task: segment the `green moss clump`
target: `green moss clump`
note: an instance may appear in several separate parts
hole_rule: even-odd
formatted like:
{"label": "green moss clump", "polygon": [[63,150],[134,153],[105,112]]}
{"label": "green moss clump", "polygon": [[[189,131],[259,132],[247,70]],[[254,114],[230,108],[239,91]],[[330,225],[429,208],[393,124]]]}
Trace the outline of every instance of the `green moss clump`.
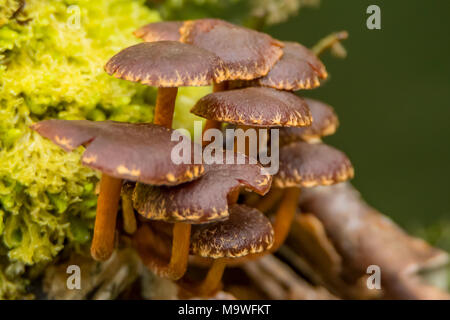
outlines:
{"label": "green moss clump", "polygon": [[0,298],[16,298],[23,291],[25,282],[20,279],[21,272],[6,272],[14,265],[30,266],[51,261],[67,244],[76,248],[89,243],[95,215],[96,198],[94,194],[94,187],[98,178],[95,172],[80,165],[79,158],[81,152],[66,153],[30,130],[28,125],[45,118],[138,121],[151,121],[154,90],[144,86],[114,79],[103,72],[103,65],[111,56],[121,49],[138,42],[131,33],[145,23],[160,20],[159,13],[145,6],[144,0],[74,0],[70,1],[46,0],[27,0],[24,8],[20,9],[20,1],[0,0],[0,270]]}

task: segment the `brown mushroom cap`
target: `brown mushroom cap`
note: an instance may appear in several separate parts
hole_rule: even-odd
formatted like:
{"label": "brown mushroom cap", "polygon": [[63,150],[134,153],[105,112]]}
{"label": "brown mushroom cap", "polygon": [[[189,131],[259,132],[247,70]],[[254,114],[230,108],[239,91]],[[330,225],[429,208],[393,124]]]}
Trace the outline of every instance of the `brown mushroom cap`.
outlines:
{"label": "brown mushroom cap", "polygon": [[[205,223],[224,219],[229,216],[227,199],[233,192],[243,188],[249,189],[261,195],[267,193],[271,185],[271,177],[260,164],[217,164],[205,165],[205,174],[200,178],[194,181],[173,187],[157,187],[138,183],[133,193],[134,206],[139,213],[146,218],[154,220],[162,220],[168,222]],[[237,155],[249,159],[241,154],[231,154],[236,159]],[[224,160],[227,159],[224,151]]]}
{"label": "brown mushroom cap", "polygon": [[327,79],[327,73],[324,65],[311,51],[299,43],[289,42],[284,42],[283,55],[282,57],[269,72],[266,76],[255,80],[258,85],[270,87],[282,90],[296,91],[302,89],[311,89],[320,86],[319,78],[322,79]]}
{"label": "brown mushroom cap", "polygon": [[307,126],[311,124],[311,115],[308,107],[305,101],[301,98],[292,93],[269,88],[259,87],[249,87],[249,88],[230,90],[212,93],[200,99],[190,112],[207,119],[243,125],[258,127],[301,126]]}
{"label": "brown mushroom cap", "polygon": [[251,80],[266,75],[283,54],[282,43],[266,34],[242,27],[217,19],[200,19],[198,20],[186,21],[180,30],[182,42],[189,43],[205,49],[214,53],[224,61],[226,72],[222,80]]}
{"label": "brown mushroom cap", "polygon": [[157,42],[148,42],[142,43],[126,48],[111,58],[105,66],[105,71],[114,77],[157,87],[203,86],[206,86],[218,81],[217,77],[223,74],[223,65],[221,60],[213,53],[198,47],[174,41],[159,41]]}
{"label": "brown mushroom cap", "polygon": [[272,226],[267,217],[257,210],[243,205],[234,205],[230,207],[230,215],[229,219],[225,221],[202,225],[194,225],[191,237],[191,253],[203,257],[216,259],[226,257],[235,258],[251,254],[259,253],[269,249],[273,245],[274,234]]}
{"label": "brown mushroom cap", "polygon": [[279,153],[279,171],[274,177],[274,185],[279,188],[296,187],[311,187],[319,185],[329,185],[345,181],[352,178],[354,174],[354,170],[350,161],[344,153],[332,147],[322,143],[316,144],[311,144],[304,142],[295,142],[281,147]]}
{"label": "brown mushroom cap", "polygon": [[162,21],[148,24],[136,30],[134,33],[135,36],[147,42],[164,41],[179,41],[180,37],[179,29],[183,26],[184,21]]}
{"label": "brown mushroom cap", "polygon": [[312,117],[312,124],[307,127],[297,128],[299,127],[280,128],[279,133],[280,142],[283,144],[301,140],[308,141],[334,134],[339,124],[338,118],[332,107],[324,103],[317,100],[305,98],[305,100],[310,110]]}
{"label": "brown mushroom cap", "polygon": [[133,124],[110,121],[66,120],[46,120],[33,124],[32,128],[44,137],[49,139],[66,151],[71,151],[83,144],[87,148],[81,157],[83,165],[93,168],[113,177],[157,185],[173,185],[193,180],[203,174],[204,168],[199,164],[174,164],[171,160],[171,150],[178,142],[171,142],[171,135],[173,130],[152,124]]}

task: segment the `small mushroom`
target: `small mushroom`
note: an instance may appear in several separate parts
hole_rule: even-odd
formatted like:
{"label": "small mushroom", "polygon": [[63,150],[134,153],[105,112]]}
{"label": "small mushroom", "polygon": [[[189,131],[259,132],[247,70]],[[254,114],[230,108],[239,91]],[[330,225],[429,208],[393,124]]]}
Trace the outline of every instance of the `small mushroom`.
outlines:
{"label": "small mushroom", "polygon": [[[180,22],[160,22],[149,24],[137,30],[134,34],[146,41],[154,41],[157,39],[173,40],[178,39],[182,42],[191,44],[214,53],[224,61],[224,74],[220,77],[223,81],[220,83],[215,82],[213,88],[213,92],[219,92],[227,89],[227,83],[232,80],[252,80],[266,75],[283,54],[283,43],[270,37],[269,35],[229,23],[225,21],[217,19],[200,19],[187,21],[180,27]],[[220,121],[216,121],[208,118],[203,132],[213,128],[220,129]]]}
{"label": "small mushroom", "polygon": [[230,208],[230,215],[228,220],[209,224],[194,226],[191,241],[191,252],[196,255],[206,258],[212,258],[214,261],[209,270],[205,278],[194,290],[201,296],[207,296],[218,290],[220,286],[220,282],[228,260],[243,257],[248,255],[261,253],[271,248],[274,240],[274,232],[269,220],[258,210],[242,205],[232,205]]}
{"label": "small mushroom", "polygon": [[153,86],[158,87],[158,94],[155,108],[154,123],[170,128],[172,124],[173,115],[178,87],[183,86],[205,86],[223,81],[224,70],[222,60],[214,54],[204,49],[195,46],[174,41],[159,41],[157,42],[147,42],[128,47],[111,58],[105,66],[106,72],[114,77]]}
{"label": "small mushroom", "polygon": [[205,49],[214,53],[224,61],[226,76],[227,80],[251,80],[266,75],[283,54],[283,43],[270,37],[269,35],[229,23],[225,21],[217,19],[199,19],[197,20],[186,21],[180,30],[182,42],[191,44]]}
{"label": "small mushroom", "polygon": [[[264,33],[259,32],[243,27],[234,25],[219,19],[197,19],[199,20],[186,21],[180,31],[181,35],[181,41],[193,44],[208,50],[219,56],[224,62],[225,72],[224,79],[228,82],[234,80],[251,80],[266,75],[283,54],[283,43],[275,39]],[[205,131],[211,128],[220,128],[220,121],[208,119],[205,125]],[[227,89],[226,83],[220,86],[215,86],[214,92],[218,92]]]}
{"label": "small mushroom", "polygon": [[252,80],[266,75],[269,71],[282,56],[284,44],[281,42],[264,33],[259,32],[218,19],[208,19],[189,20],[184,22],[180,21],[158,22],[145,25],[134,32],[135,36],[142,39],[147,42],[161,41],[165,40],[176,41],[194,45],[197,47],[205,49],[215,54],[222,59],[224,63],[226,75],[223,76],[228,80]]}
{"label": "small mushroom", "polygon": [[313,120],[311,125],[307,127],[294,127],[280,128],[279,133],[280,144],[284,145],[296,141],[300,141],[302,140],[310,143],[315,142],[319,142],[322,137],[334,134],[339,126],[339,121],[337,116],[332,107],[322,102],[313,99],[305,98],[305,100],[310,110]]}
{"label": "small mushroom", "polygon": [[308,107],[305,101],[301,98],[290,92],[281,91],[270,88],[256,87],[250,87],[248,88],[231,90],[213,93],[201,98],[191,110],[192,113],[210,120],[232,123],[239,125],[258,127],[301,126],[307,126],[311,124],[311,115]]}
{"label": "small mushroom", "polygon": [[278,173],[274,177],[274,185],[279,188],[302,187],[326,186],[346,181],[352,178],[354,174],[354,169],[349,159],[344,153],[326,144],[309,144],[305,142],[295,142],[280,148],[280,164]]}
{"label": "small mushroom", "polygon": [[[189,238],[192,224],[200,224],[223,220],[229,218],[229,205],[236,203],[240,188],[245,188],[262,195],[269,191],[271,183],[271,176],[265,172],[264,168],[258,164],[236,164],[237,158],[240,156],[245,158],[243,162],[249,160],[244,155],[224,152],[225,163],[231,163],[232,159],[234,164],[217,164],[205,165],[205,174],[197,180],[171,187],[159,187],[138,183],[135,188],[132,196],[134,207],[142,217],[152,220],[157,220],[185,226],[182,233],[173,228],[172,251],[169,263],[163,263],[153,255],[148,253],[144,232],[136,240],[138,250],[146,265],[157,274],[175,280],[181,278],[186,270],[189,251]],[[231,156],[235,159],[226,158]]]}
{"label": "small mushroom", "polygon": [[146,42],[167,41],[180,41],[180,29],[184,23],[183,21],[161,21],[159,22],[151,23],[144,26],[140,28],[133,32],[136,37],[140,38]]}
{"label": "small mushroom", "polygon": [[298,43],[292,42],[284,42],[283,55],[266,76],[254,80],[256,84],[281,90],[294,91],[305,89],[311,89],[320,86],[320,79],[326,79],[328,75],[323,64],[312,51]]}
{"label": "small mushroom", "polygon": [[275,252],[284,241],[288,233],[298,206],[300,191],[300,187],[312,187],[320,185],[325,186],[334,184],[345,181],[352,178],[354,174],[354,170],[350,161],[344,153],[332,147],[325,144],[309,144],[305,142],[296,142],[280,147],[279,169],[278,173],[273,177],[274,187],[285,189],[282,200],[277,210],[274,223],[275,237],[274,245],[271,250]]}
{"label": "small mushroom", "polygon": [[[266,194],[271,185],[271,177],[261,165],[245,164],[227,164],[226,152],[224,152],[224,164],[217,164],[205,165],[205,174],[200,178],[188,183],[181,184],[177,186],[154,186],[137,182],[132,197],[135,209],[146,219],[157,220],[173,223],[180,222],[197,224],[226,219],[228,215],[228,203],[234,202],[232,198],[239,189],[244,188],[262,195]],[[243,156],[243,161],[249,161],[244,155],[234,153],[233,157]]]}
{"label": "small mushroom", "polygon": [[[147,42],[132,46],[123,50],[110,59],[105,66],[105,70],[115,77],[152,86],[158,87],[158,92],[153,123],[172,128],[172,123],[176,97],[179,86],[206,86],[212,83],[219,83],[224,73],[222,60],[212,53],[204,49],[175,41],[159,41],[157,42]],[[181,236],[190,234],[190,227],[185,224],[176,224],[173,229]]]}
{"label": "small mushroom", "polygon": [[105,260],[109,258],[114,248],[114,235],[118,205],[123,179],[148,183],[155,185],[172,185],[193,180],[203,174],[204,169],[202,165],[190,164],[183,164],[175,165],[170,161],[172,148],[178,143],[170,141],[172,130],[153,124],[133,124],[108,121],[102,121],[96,122],[84,120],[46,120],[34,124],[30,127],[42,136],[49,139],[66,151],[72,151],[82,145],[87,148],[82,156],[82,164],[102,172],[97,208],[97,212],[91,251],[93,258],[97,260]]}

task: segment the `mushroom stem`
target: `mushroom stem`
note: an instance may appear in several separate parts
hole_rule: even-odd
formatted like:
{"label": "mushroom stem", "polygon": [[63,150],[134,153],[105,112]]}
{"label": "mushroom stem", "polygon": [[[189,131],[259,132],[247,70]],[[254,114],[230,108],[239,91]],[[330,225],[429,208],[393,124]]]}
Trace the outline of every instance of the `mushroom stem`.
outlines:
{"label": "mushroom stem", "polygon": [[131,198],[127,195],[123,194],[122,197],[122,211],[123,223],[123,227],[126,233],[131,234],[132,234],[136,231],[137,227],[136,217],[135,216]]}
{"label": "mushroom stem", "polygon": [[[206,120],[203,131],[203,136],[204,138],[206,133],[209,129],[216,129],[220,130],[221,128],[221,122],[214,120]],[[203,138],[202,145],[204,146],[208,145],[211,141],[206,140]]]}
{"label": "mushroom stem", "polygon": [[[237,129],[243,130],[244,134],[244,151],[238,147],[242,147],[238,143],[240,139],[235,135],[234,142],[234,151],[244,153],[246,156],[258,159],[260,153],[267,150],[268,140],[268,135],[267,128],[262,129],[258,129],[257,127],[245,125],[237,125]],[[254,142],[251,137],[247,138],[245,135],[249,129],[255,130],[256,134],[255,139],[256,137],[256,149],[251,149],[251,145],[250,143]],[[266,132],[261,138],[261,133],[260,130],[266,130]]]}
{"label": "mushroom stem", "polygon": [[220,259],[215,259],[210,268],[204,280],[200,283],[196,289],[196,291],[200,296],[204,297],[208,296],[212,294],[219,289],[222,277],[227,264],[226,259],[218,258]]}
{"label": "mushroom stem", "polygon": [[122,180],[103,174],[100,183],[100,193],[98,199],[96,216],[93,239],[91,246],[91,254],[94,259],[98,261],[105,261],[110,257],[114,249],[114,240],[117,214],[122,184]]}
{"label": "mushroom stem", "polygon": [[[206,121],[203,132],[203,137],[207,131],[207,130],[212,129],[221,129],[221,123],[220,121],[212,120],[206,120]],[[220,83],[214,83],[213,86],[213,92],[218,92],[227,90],[228,86],[228,81],[224,81]],[[209,141],[202,140],[204,141],[202,142],[203,146],[209,145]]]}
{"label": "mushroom stem", "polygon": [[158,90],[154,115],[154,119],[153,123],[164,126],[171,129],[172,125],[173,115],[175,107],[175,102],[178,90],[178,87],[170,88],[164,88],[160,87]]}
{"label": "mushroom stem", "polygon": [[228,89],[228,81],[224,81],[220,83],[214,83],[213,86],[213,92],[217,92],[224,91]]}
{"label": "mushroom stem", "polygon": [[154,233],[152,229],[145,225],[141,226],[135,234],[133,238],[139,254],[144,264],[157,275],[172,280],[178,280],[185,274],[189,256],[191,225],[183,223],[175,223],[173,229],[173,234],[170,260],[167,262],[169,252],[166,252],[168,245],[160,235]]}
{"label": "mushroom stem", "polygon": [[268,212],[269,210],[273,208],[283,195],[283,193],[282,189],[274,188],[272,188],[267,195],[262,198],[255,206],[255,208],[264,213]]}
{"label": "mushroom stem", "polygon": [[[186,271],[189,254],[191,228],[191,224],[179,223],[175,223],[173,229],[172,248],[172,252],[169,264],[157,272],[172,280],[177,280],[183,276]],[[155,111],[154,124],[162,125],[168,128],[172,127],[173,116],[178,88],[159,88],[158,93]]]}
{"label": "mushroom stem", "polygon": [[282,245],[286,238],[288,234],[296,212],[298,205],[299,198],[300,194],[300,188],[297,187],[287,188],[284,194],[275,216],[275,220],[273,224],[274,234],[274,242],[270,250],[271,252],[275,252]]}
{"label": "mushroom stem", "polygon": [[338,44],[340,44],[340,41],[348,38],[348,32],[346,31],[342,31],[338,32],[335,32],[329,35],[322,39],[316,44],[312,47],[311,51],[317,56],[321,55],[326,50]]}
{"label": "mushroom stem", "polygon": [[168,273],[168,277],[173,280],[177,280],[181,278],[186,272],[189,255],[190,244],[191,228],[191,224],[185,223],[175,223],[173,228],[172,251],[170,262],[168,266],[169,271]]}
{"label": "mushroom stem", "polygon": [[236,204],[238,200],[240,193],[240,188],[237,188],[228,193],[227,199],[228,205]]}

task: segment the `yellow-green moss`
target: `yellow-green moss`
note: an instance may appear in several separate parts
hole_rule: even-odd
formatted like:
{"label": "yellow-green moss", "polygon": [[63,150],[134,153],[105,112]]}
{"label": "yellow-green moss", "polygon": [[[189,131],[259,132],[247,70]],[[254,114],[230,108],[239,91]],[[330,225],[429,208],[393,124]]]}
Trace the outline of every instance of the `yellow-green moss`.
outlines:
{"label": "yellow-green moss", "polygon": [[79,158],[80,152],[66,153],[51,143],[31,131],[28,126],[34,122],[46,118],[79,119],[112,119],[124,121],[148,121],[152,119],[152,89],[110,77],[103,70],[104,63],[119,50],[137,42],[131,32],[145,23],[159,20],[159,14],[147,8],[142,0],[75,0],[71,1],[27,0],[25,8],[17,13],[19,1],[0,0],[0,240],[2,265],[0,269],[0,297],[15,297],[14,288],[19,292],[23,290],[23,284],[8,276],[4,270],[12,263],[30,265],[52,260],[65,245],[77,246],[87,243],[90,237],[95,210],[96,200],[93,190],[97,177],[95,172],[80,165]]}

